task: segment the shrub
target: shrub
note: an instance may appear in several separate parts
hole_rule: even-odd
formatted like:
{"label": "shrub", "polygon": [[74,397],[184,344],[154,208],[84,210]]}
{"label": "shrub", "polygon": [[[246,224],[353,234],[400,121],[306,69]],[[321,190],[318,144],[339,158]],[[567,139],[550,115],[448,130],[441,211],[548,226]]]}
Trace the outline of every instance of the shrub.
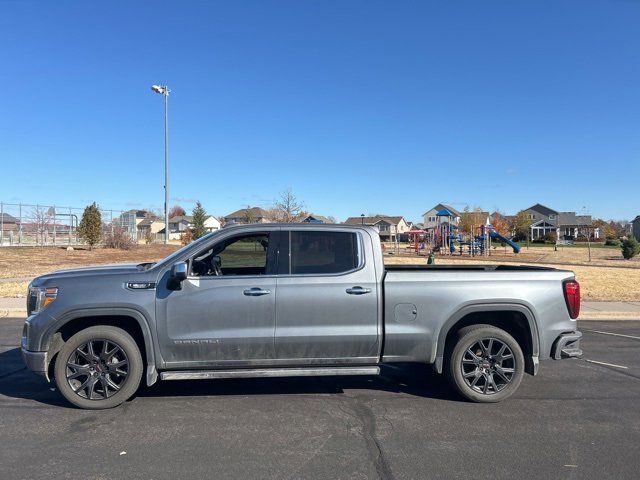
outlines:
{"label": "shrub", "polygon": [[606,246],[613,246],[620,247],[621,245],[621,244],[620,240],[616,239],[607,239],[604,244]]}
{"label": "shrub", "polygon": [[628,260],[632,258],[640,253],[640,245],[634,237],[630,236],[622,240],[621,248],[623,257]]}
{"label": "shrub", "polygon": [[104,237],[104,245],[106,248],[110,248],[126,250],[130,250],[136,247],[137,243],[128,233],[125,229],[118,227],[114,227],[112,231],[107,232]]}
{"label": "shrub", "polygon": [[154,237],[150,229],[147,229],[145,233],[145,235],[144,239],[146,244],[152,244],[154,241]]}
{"label": "shrub", "polygon": [[554,232],[550,232],[546,234],[545,233],[544,239],[545,243],[554,244],[556,243],[557,237],[556,233]]}
{"label": "shrub", "polygon": [[181,233],[180,239],[181,243],[183,246],[188,244],[192,242],[193,240],[193,235],[190,229],[187,229],[182,235]]}

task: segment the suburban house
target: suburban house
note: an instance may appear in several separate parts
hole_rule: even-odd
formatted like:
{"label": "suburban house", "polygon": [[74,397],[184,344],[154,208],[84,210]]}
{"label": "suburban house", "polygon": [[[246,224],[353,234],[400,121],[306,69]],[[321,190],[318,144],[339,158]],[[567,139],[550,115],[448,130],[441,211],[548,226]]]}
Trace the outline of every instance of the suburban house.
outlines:
{"label": "suburban house", "polygon": [[640,215],[637,215],[634,220],[631,221],[632,227],[632,233],[636,240],[640,241]]}
{"label": "suburban house", "polygon": [[558,231],[560,239],[568,240],[572,240],[576,238],[590,236],[597,240],[600,236],[600,228],[592,228],[592,219],[590,215],[578,215],[574,212],[560,212],[558,216]]}
{"label": "suburban house", "polygon": [[20,223],[18,219],[7,213],[0,213],[0,229],[3,231],[11,231],[18,230],[19,224]]}
{"label": "suburban house", "polygon": [[154,235],[164,230],[165,225],[164,221],[154,217],[147,217],[138,222],[136,227],[138,239],[142,239],[146,238],[148,234]]}
{"label": "suburban house", "polygon": [[373,226],[377,228],[382,241],[394,241],[399,240],[399,236],[410,230],[410,228],[403,216],[395,216],[377,215],[375,216],[367,217],[363,216],[357,217],[350,217],[343,223],[349,225],[364,225]]}
{"label": "suburban house", "polygon": [[132,209],[124,212],[120,215],[120,222],[124,225],[133,224],[137,225],[145,219],[152,216],[149,211],[143,210]]}
{"label": "suburban house", "polygon": [[590,215],[578,215],[574,212],[558,212],[538,203],[524,210],[527,214],[531,222],[530,231],[531,239],[540,239],[549,233],[556,233],[559,239],[568,240],[573,240],[580,237],[586,237],[590,236],[596,239],[600,238],[600,230],[597,228],[592,228],[592,219]]}
{"label": "suburban house", "polygon": [[512,215],[506,215],[498,211],[494,211],[489,215],[489,219],[491,223],[495,219],[501,219],[501,220],[510,224],[516,216]]}
{"label": "suburban house", "polygon": [[[451,206],[445,204],[439,203],[423,214],[423,227],[425,230],[434,229],[439,225],[446,223],[449,223],[455,226],[459,225],[461,213]],[[448,216],[442,216],[446,213]],[[441,216],[437,216],[439,212]]]}
{"label": "suburban house", "polygon": [[335,223],[328,218],[320,215],[310,214],[304,214],[299,220],[300,223],[324,224],[326,224]]}
{"label": "suburban house", "polygon": [[271,221],[268,217],[268,212],[260,207],[249,207],[240,209],[229,214],[224,217],[224,223],[240,223],[244,224],[255,223],[268,223]]}
{"label": "suburban house", "polygon": [[[182,234],[193,227],[193,216],[186,215],[182,216],[176,216],[169,219],[169,239],[179,239]],[[211,215],[208,215],[205,220],[204,225],[206,232],[212,232],[221,229],[221,222],[215,217]],[[163,231],[158,233],[164,233]]]}
{"label": "suburban house", "polygon": [[556,232],[558,216],[558,212],[538,203],[524,210],[530,221],[530,239],[543,239],[547,234]]}

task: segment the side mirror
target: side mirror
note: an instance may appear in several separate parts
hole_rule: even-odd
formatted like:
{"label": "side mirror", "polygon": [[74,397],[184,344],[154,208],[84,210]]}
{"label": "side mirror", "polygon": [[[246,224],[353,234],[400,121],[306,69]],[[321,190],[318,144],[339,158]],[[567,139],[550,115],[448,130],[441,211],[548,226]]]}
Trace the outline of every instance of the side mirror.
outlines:
{"label": "side mirror", "polygon": [[169,283],[169,288],[172,289],[177,290],[181,289],[181,284],[187,277],[187,262],[180,262],[175,264],[171,268]]}

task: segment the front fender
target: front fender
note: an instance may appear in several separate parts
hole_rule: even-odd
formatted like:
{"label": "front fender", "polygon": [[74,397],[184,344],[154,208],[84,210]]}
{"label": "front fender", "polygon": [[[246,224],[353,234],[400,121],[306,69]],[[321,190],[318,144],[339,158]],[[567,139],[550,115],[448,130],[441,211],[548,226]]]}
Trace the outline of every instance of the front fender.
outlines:
{"label": "front fender", "polygon": [[82,318],[86,318],[108,316],[129,317],[134,319],[138,324],[143,334],[146,354],[146,379],[147,385],[153,385],[157,380],[156,358],[154,344],[153,330],[150,326],[151,322],[143,312],[132,306],[103,306],[92,308],[81,308],[68,311],[56,318],[52,318],[46,329],[40,337],[40,342],[38,350],[50,352],[47,356],[49,360],[59,351],[63,343],[60,335],[56,333],[68,322]]}

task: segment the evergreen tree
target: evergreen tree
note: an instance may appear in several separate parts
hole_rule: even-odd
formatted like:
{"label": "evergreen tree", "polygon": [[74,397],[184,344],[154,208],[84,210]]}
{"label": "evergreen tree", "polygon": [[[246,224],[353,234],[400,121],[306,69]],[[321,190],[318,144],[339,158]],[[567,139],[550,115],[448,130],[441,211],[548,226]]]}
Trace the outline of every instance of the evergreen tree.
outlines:
{"label": "evergreen tree", "polygon": [[87,206],[84,210],[78,229],[78,236],[82,239],[89,245],[90,249],[95,245],[99,243],[102,237],[102,225],[101,214],[98,207],[95,202],[92,204]]}
{"label": "evergreen tree", "polygon": [[198,200],[192,212],[193,218],[192,225],[193,223],[192,231],[193,235],[193,239],[196,240],[206,234],[205,223],[207,216],[206,211]]}
{"label": "evergreen tree", "polygon": [[622,254],[625,259],[630,259],[639,254],[640,252],[640,245],[637,241],[633,236],[629,236],[623,240],[621,246]]}

